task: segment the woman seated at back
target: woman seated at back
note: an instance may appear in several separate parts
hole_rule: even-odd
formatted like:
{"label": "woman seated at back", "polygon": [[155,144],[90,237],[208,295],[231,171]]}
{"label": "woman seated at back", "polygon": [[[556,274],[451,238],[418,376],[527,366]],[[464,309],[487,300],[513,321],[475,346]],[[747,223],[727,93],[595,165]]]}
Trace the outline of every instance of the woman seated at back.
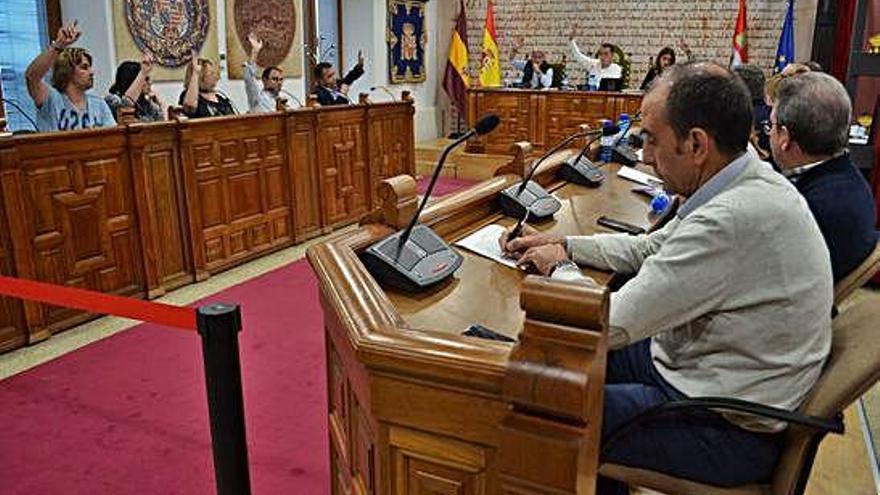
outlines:
{"label": "woman seated at back", "polygon": [[123,62],[117,69],[115,79],[105,100],[112,111],[115,118],[119,121],[119,110],[125,108],[133,108],[136,119],[142,122],[151,122],[164,120],[162,105],[156,94],[152,92],[150,76],[153,60],[147,55],[140,64],[131,60]]}
{"label": "woman seated at back", "polygon": [[183,108],[185,116],[193,118],[232,115],[236,113],[229,99],[216,92],[216,86],[219,80],[219,67],[211,60],[198,58],[196,53],[193,54],[191,63],[187,66],[185,78],[186,84],[185,90],[181,93],[179,101]]}
{"label": "woman seated at back", "polygon": [[[671,47],[667,46],[660,50],[649,70],[641,86],[641,90],[646,90],[654,79],[660,76],[665,69],[675,64],[676,60],[675,50]],[[692,58],[690,48],[684,40],[679,40],[679,46],[689,60]]]}

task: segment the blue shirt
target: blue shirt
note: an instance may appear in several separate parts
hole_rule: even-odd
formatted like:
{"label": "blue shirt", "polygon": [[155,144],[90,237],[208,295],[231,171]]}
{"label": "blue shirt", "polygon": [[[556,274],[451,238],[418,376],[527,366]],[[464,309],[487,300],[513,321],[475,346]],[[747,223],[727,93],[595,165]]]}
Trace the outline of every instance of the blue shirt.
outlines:
{"label": "blue shirt", "polygon": [[109,107],[102,98],[89,94],[85,94],[86,104],[83,110],[78,109],[67,96],[51,86],[47,85],[48,95],[43,105],[37,107],[37,127],[40,132],[48,132],[74,130],[116,126],[116,122]]}

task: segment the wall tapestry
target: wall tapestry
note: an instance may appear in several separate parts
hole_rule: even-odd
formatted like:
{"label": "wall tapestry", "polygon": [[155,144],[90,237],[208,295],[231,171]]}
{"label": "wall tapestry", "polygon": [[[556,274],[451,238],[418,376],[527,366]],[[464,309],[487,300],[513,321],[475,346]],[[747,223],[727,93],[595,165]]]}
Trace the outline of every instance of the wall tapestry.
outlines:
{"label": "wall tapestry", "polygon": [[229,61],[228,71],[230,79],[242,79],[244,74],[243,65],[247,59],[251,49],[247,39],[249,33],[254,32],[258,38],[264,41],[264,45],[258,57],[257,64],[261,69],[267,66],[278,66],[283,70],[285,77],[302,77],[303,48],[300,19],[300,0],[226,0],[226,19],[227,49]]}
{"label": "wall tapestry", "polygon": [[386,33],[386,39],[389,49],[389,77],[392,84],[425,82],[426,78],[426,63],[425,56],[428,39],[427,30],[425,19],[426,0],[388,0],[388,25]]}
{"label": "wall tapestry", "polygon": [[201,57],[218,61],[216,22],[211,11],[211,0],[113,0],[113,12],[114,32],[117,64],[127,60],[139,61],[145,53],[150,53],[157,63],[150,77],[156,81],[182,80],[186,64],[190,61],[192,49],[198,51]]}

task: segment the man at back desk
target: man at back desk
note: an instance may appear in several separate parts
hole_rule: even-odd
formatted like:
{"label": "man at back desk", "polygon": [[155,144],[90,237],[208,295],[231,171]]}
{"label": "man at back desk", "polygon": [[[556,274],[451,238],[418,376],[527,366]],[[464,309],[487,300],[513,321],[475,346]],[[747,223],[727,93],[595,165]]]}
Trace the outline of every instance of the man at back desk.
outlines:
{"label": "man at back desk", "polygon": [[[590,57],[582,53],[573,36],[570,39],[570,47],[573,59],[587,66],[587,84],[592,90],[603,88],[608,85],[603,85],[602,81],[607,79],[619,83],[623,76],[622,68],[617,64],[613,62],[613,45],[604,42],[600,47],[597,58]],[[620,88],[615,85],[616,89]]]}
{"label": "man at back desk", "polygon": [[358,51],[358,63],[350,70],[342,80],[338,79],[336,73],[331,64],[324,62],[317,64],[314,70],[314,74],[317,84],[315,92],[317,97],[318,103],[323,106],[351,104],[351,100],[348,96],[348,91],[351,85],[364,74],[364,58],[362,52]]}
{"label": "man at back desk", "polygon": [[[828,253],[819,230],[803,198],[792,185],[763,162],[745,153],[752,126],[752,104],[745,84],[724,67],[705,63],[673,66],[645,95],[642,106],[645,162],[655,167],[669,191],[687,198],[668,225],[648,235],[630,236],[624,234],[560,237],[530,231],[509,242],[502,236],[501,247],[553,277],[568,280],[583,278],[575,262],[635,276],[610,298],[609,345],[603,423],[603,439],[632,417],[655,406],[685,397],[718,396],[737,398],[794,411],[800,405],[818,379],[830,349],[832,279]],[[782,446],[785,425],[752,417],[711,414],[706,418],[673,417],[644,425],[613,445],[602,461],[649,469],[720,486],[733,486],[768,480],[775,466]],[[599,494],[626,493],[626,487],[602,478]]]}

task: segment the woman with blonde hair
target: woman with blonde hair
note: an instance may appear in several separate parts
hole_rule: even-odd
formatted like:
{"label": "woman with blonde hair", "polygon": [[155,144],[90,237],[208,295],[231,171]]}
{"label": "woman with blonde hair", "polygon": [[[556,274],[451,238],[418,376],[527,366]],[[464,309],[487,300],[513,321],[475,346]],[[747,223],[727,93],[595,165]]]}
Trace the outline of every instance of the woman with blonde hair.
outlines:
{"label": "woman with blonde hair", "polygon": [[186,70],[185,81],[185,90],[181,93],[179,101],[183,107],[185,115],[192,118],[232,115],[236,113],[229,99],[216,91],[216,86],[219,80],[219,68],[212,60],[199,58],[194,51],[191,61]]}

